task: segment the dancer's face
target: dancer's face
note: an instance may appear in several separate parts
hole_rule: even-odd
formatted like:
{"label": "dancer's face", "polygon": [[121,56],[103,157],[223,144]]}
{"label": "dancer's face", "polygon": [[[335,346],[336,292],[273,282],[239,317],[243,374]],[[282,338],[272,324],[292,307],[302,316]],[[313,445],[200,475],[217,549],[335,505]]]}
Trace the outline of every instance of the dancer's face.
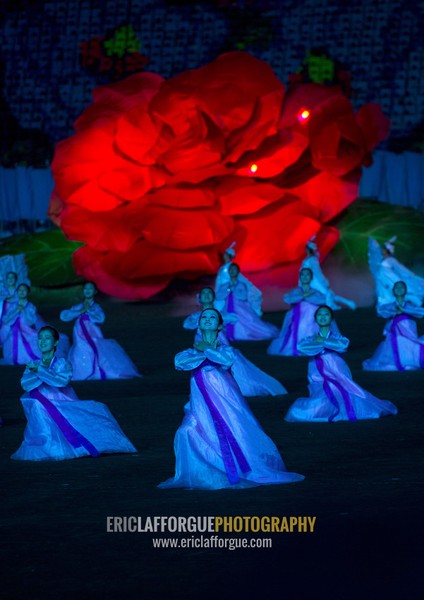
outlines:
{"label": "dancer's face", "polygon": [[84,285],[83,290],[83,295],[85,299],[89,300],[93,299],[97,291],[96,288],[93,283],[89,282]]}
{"label": "dancer's face", "polygon": [[6,276],[6,283],[8,287],[13,287],[16,285],[17,279],[15,274],[13,273],[8,273]]}
{"label": "dancer's face", "polygon": [[229,273],[230,277],[236,279],[239,273],[239,271],[237,265],[233,264],[229,267]]}
{"label": "dancer's face", "polygon": [[326,307],[323,307],[319,308],[316,314],[315,319],[317,323],[320,327],[326,327],[330,325],[332,320],[332,316],[330,310]]}
{"label": "dancer's face", "polygon": [[47,330],[42,330],[38,335],[38,347],[42,353],[46,353],[51,351],[55,348],[58,343],[51,331]]}
{"label": "dancer's face", "polygon": [[17,291],[18,298],[24,300],[28,298],[28,290],[26,286],[24,285],[19,285]]}
{"label": "dancer's face", "polygon": [[203,331],[217,331],[221,328],[218,315],[215,310],[210,309],[206,309],[202,314],[199,321],[199,328]]}
{"label": "dancer's face", "polygon": [[213,304],[215,297],[214,291],[209,288],[203,288],[200,292],[199,297],[200,303],[203,305]]}
{"label": "dancer's face", "polygon": [[405,295],[407,291],[406,286],[403,282],[399,281],[394,284],[393,289],[393,293],[395,297],[400,297]]}
{"label": "dancer's face", "polygon": [[304,284],[308,284],[311,282],[312,278],[310,271],[306,269],[302,269],[300,272],[299,277],[301,283]]}

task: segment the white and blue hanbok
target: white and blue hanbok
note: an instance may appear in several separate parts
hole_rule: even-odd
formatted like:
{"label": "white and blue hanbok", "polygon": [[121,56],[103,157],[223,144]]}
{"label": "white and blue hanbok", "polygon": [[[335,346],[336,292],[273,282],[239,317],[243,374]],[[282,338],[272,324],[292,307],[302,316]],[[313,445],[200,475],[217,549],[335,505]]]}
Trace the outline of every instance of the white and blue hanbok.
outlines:
{"label": "white and blue hanbok", "polygon": [[303,475],[288,472],[275,445],[262,429],[240,392],[239,388],[229,370],[234,361],[234,350],[229,346],[218,345],[217,349],[209,348],[202,352],[195,349],[189,349],[176,355],[175,364],[177,370],[192,371],[190,401],[185,407],[185,417],[175,436],[174,447],[176,459],[175,476],[160,484],[161,488],[179,487],[197,489],[245,488],[254,486],[287,483],[303,480]]}
{"label": "white and blue hanbok", "polygon": [[[260,369],[250,361],[237,349],[233,348],[234,354],[234,361],[230,368],[231,372],[239,387],[243,396],[248,397],[273,395],[271,396],[287,394],[285,387],[277,380]],[[201,340],[202,336],[198,329],[198,325],[201,311],[197,311],[186,318],[183,324],[184,329],[197,330],[194,340]],[[221,344],[226,345],[230,345],[223,331],[219,331],[218,338]],[[224,325],[229,317],[231,321],[231,316],[224,314],[223,315]]]}
{"label": "white and blue hanbok", "polygon": [[372,419],[384,416],[397,414],[397,409],[391,402],[377,398],[365,390],[353,381],[351,371],[339,353],[345,352],[350,340],[331,330],[325,339],[320,336],[307,337],[299,342],[298,347],[300,353],[314,357],[310,361],[308,367],[308,374],[310,398],[298,398],[288,410],[285,420],[292,422],[320,422],[353,421],[364,419]]}
{"label": "white and blue hanbok", "polygon": [[72,377],[72,366],[67,359],[54,357],[50,365],[45,366],[39,361],[37,372],[26,369],[20,383],[25,391],[21,401],[28,422],[24,434],[24,440],[20,447],[10,458],[18,460],[30,460],[35,461],[72,459],[87,456],[95,457],[103,453],[135,453],[136,449],[123,432],[106,405],[92,400],[80,401],[69,384]]}
{"label": "white and blue hanbok", "polygon": [[266,352],[271,355],[288,356],[298,356],[299,354],[297,347],[298,341],[306,337],[315,330],[318,332],[319,328],[315,321],[314,316],[319,305],[325,304],[325,298],[323,294],[310,287],[306,290],[301,285],[285,295],[284,299],[286,303],[291,305],[285,316],[281,330],[277,338],[272,340]]}
{"label": "white and blue hanbok", "polygon": [[372,357],[363,362],[363,370],[376,371],[400,371],[420,369],[424,369],[424,336],[418,337],[417,325],[414,319],[424,317],[424,308],[420,308],[409,301],[405,301],[401,306],[396,302],[378,306],[377,311],[381,317],[389,319],[383,331],[385,338],[380,344]]}
{"label": "white and blue hanbok", "polygon": [[375,282],[377,301],[377,306],[389,304],[393,301],[393,287],[396,282],[403,281],[407,288],[406,300],[417,306],[421,307],[424,300],[424,279],[416,275],[391,255],[384,257],[380,246],[374,238],[368,238],[368,254],[369,266]]}
{"label": "white and blue hanbok", "polygon": [[73,379],[78,380],[109,379],[117,379],[142,377],[137,368],[120,345],[114,339],[105,339],[99,326],[105,321],[105,315],[100,305],[93,301],[87,309],[83,303],[74,306],[67,310],[63,310],[60,314],[61,320],[66,322],[76,320],[73,331],[73,344],[69,352],[68,358],[71,362],[74,370]]}
{"label": "white and blue hanbok", "polygon": [[300,270],[307,268],[311,270],[313,274],[312,282],[314,289],[324,295],[325,299],[325,304],[333,310],[338,310],[342,307],[339,305],[344,305],[353,310],[356,309],[356,303],[352,300],[348,299],[336,294],[331,288],[328,280],[323,273],[318,257],[314,255],[310,256],[307,256],[303,261],[301,265]]}
{"label": "white and blue hanbok", "polygon": [[272,324],[263,321],[251,305],[248,296],[248,289],[245,283],[238,278],[234,284],[230,282],[221,286],[216,295],[216,303],[222,301],[224,306],[223,312],[230,315],[234,314],[238,317],[235,323],[228,323],[225,325],[226,335],[229,341],[242,340],[261,340],[272,339],[278,336],[278,328]]}

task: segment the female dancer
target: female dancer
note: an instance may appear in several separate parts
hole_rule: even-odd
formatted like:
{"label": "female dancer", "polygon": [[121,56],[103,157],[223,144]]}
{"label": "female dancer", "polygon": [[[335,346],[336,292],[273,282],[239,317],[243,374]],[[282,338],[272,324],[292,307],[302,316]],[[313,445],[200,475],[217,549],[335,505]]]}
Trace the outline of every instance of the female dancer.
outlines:
{"label": "female dancer", "polygon": [[314,288],[325,296],[327,305],[334,310],[340,309],[343,304],[352,310],[356,310],[356,303],[353,301],[337,295],[331,290],[329,282],[322,272],[319,260],[319,252],[313,237],[307,244],[305,249],[306,253],[306,257],[302,263],[301,268],[309,268],[313,274]]}
{"label": "female dancer", "polygon": [[419,369],[424,369],[424,337],[418,337],[415,318],[422,318],[424,314],[424,308],[418,307],[411,302],[406,300],[407,292],[407,285],[402,281],[397,281],[393,287],[394,302],[376,307],[380,316],[389,320],[384,329],[385,340],[379,345],[373,356],[363,362],[363,369],[371,371],[399,371]]}
{"label": "female dancer", "polygon": [[421,307],[424,300],[424,279],[416,275],[399,262],[394,256],[395,248],[394,244],[397,238],[394,236],[380,247],[377,241],[372,238],[368,238],[368,257],[370,270],[375,280],[377,299],[377,306],[392,303],[393,299],[392,290],[395,283],[400,280],[404,281],[408,289],[406,299],[415,305]]}
{"label": "female dancer", "polygon": [[174,445],[176,460],[175,476],[158,486],[164,488],[180,487],[196,489],[244,488],[261,485],[279,484],[302,480],[304,476],[294,473],[288,473],[275,445],[263,431],[241,394],[238,386],[228,370],[234,360],[234,353],[231,347],[220,344],[218,334],[223,325],[222,317],[216,309],[210,308],[202,311],[199,323],[202,340],[194,343],[194,347],[179,353],[175,358],[176,370],[192,370],[190,402],[185,406],[185,417],[176,434]]}
{"label": "female dancer", "polygon": [[240,270],[239,266],[235,263],[231,263],[229,269],[230,281],[220,287],[216,295],[217,300],[224,301],[225,309],[225,313],[237,315],[237,321],[233,324],[228,323],[226,326],[226,335],[229,341],[240,340],[262,340],[274,338],[278,336],[278,328],[271,324],[262,321],[249,303],[246,284],[239,278]]}
{"label": "female dancer", "polygon": [[[248,397],[252,396],[275,395],[281,395],[288,392],[280,382],[264,372],[247,359],[238,349],[234,349],[234,361],[230,368],[231,372],[239,387],[243,396]],[[186,318],[182,326],[186,329],[196,330],[195,342],[202,339],[202,334],[198,328],[201,311],[197,311]],[[212,288],[206,287],[201,289],[198,297],[203,310],[207,308],[214,308],[215,294]],[[218,338],[222,345],[230,345],[222,329],[218,333]],[[235,315],[230,315],[222,314],[224,323],[229,319]]]}
{"label": "female dancer", "polygon": [[98,290],[93,282],[86,282],[83,287],[84,301],[68,310],[63,310],[60,315],[62,321],[76,320],[73,332],[73,343],[68,357],[72,364],[74,372],[73,380],[113,379],[141,377],[136,367],[126,353],[116,341],[111,339],[105,339],[98,325],[104,322],[105,318],[103,309],[93,300]]}
{"label": "female dancer", "polygon": [[37,318],[37,309],[28,299],[30,288],[26,283],[20,283],[17,288],[17,295],[18,301],[10,304],[3,317],[3,324],[8,327],[8,333],[4,341],[3,348],[3,364],[26,364],[31,361],[39,359],[41,355],[38,346],[38,338],[36,326]]}
{"label": "female dancer", "polygon": [[[231,279],[229,273],[229,269],[236,255],[235,246],[235,242],[233,242],[224,252],[222,256],[223,264],[218,271],[215,284],[215,292],[217,292],[221,287],[229,284]],[[250,305],[259,317],[263,315],[261,307],[262,301],[262,292],[255,286],[243,275],[239,272],[239,280],[245,284],[247,292],[247,297]],[[225,302],[223,300],[216,300],[216,308],[223,311]]]}
{"label": "female dancer", "polygon": [[354,382],[349,368],[338,353],[345,352],[349,344],[348,339],[331,330],[333,315],[331,308],[324,305],[318,308],[315,314],[315,319],[319,327],[319,333],[301,340],[298,345],[299,352],[314,357],[309,363],[308,372],[310,398],[298,398],[289,409],[285,419],[292,422],[298,421],[331,422],[343,420],[354,421],[360,419],[378,418],[386,415],[397,414],[397,409],[391,402],[378,399]]}
{"label": "female dancer", "polygon": [[6,274],[5,278],[0,287],[0,345],[2,345],[9,332],[10,328],[11,327],[4,322],[4,317],[10,306],[17,302],[17,282],[18,278],[17,273],[10,271]]}
{"label": "female dancer", "polygon": [[313,278],[313,274],[310,268],[301,268],[299,275],[299,286],[284,296],[285,302],[293,307],[286,314],[279,336],[273,340],[267,350],[267,353],[271,355],[290,356],[298,356],[297,343],[313,331],[317,327],[314,319],[314,315],[317,307],[325,302],[325,297],[311,286],[311,282]]}
{"label": "female dancer", "polygon": [[58,332],[52,326],[45,326],[38,331],[38,342],[42,359],[29,363],[20,382],[25,392],[21,399],[25,414],[28,421],[24,434],[24,440],[20,447],[10,458],[18,460],[31,460],[35,461],[72,459],[90,455],[94,457],[102,453],[135,453],[136,449],[124,434],[106,405],[91,400],[80,401],[69,384],[72,376],[72,366],[66,359],[56,357],[55,351],[59,338]]}
{"label": "female dancer", "polygon": [[[17,301],[8,304],[3,316],[3,323],[6,331],[3,349],[3,359],[0,364],[25,364],[32,360],[40,358],[37,334],[38,329],[47,324],[39,314],[36,307],[29,301],[30,287],[27,283],[20,283],[17,287]],[[56,356],[67,356],[70,346],[68,337],[60,332],[59,342],[56,351]]]}

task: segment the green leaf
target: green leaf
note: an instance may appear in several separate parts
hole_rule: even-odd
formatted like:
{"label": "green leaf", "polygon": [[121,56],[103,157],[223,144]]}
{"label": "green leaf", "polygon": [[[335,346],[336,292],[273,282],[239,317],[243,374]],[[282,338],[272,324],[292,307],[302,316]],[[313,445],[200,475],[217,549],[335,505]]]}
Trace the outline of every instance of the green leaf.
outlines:
{"label": "green leaf", "polygon": [[396,258],[403,263],[409,264],[424,261],[424,213],[409,208],[365,200],[357,200],[348,210],[341,220],[334,223],[341,233],[341,237],[333,252],[337,256],[346,260],[350,264],[357,266],[365,266],[368,262],[367,250],[368,246],[368,237],[373,237],[381,244],[396,234]]}
{"label": "green leaf", "polygon": [[5,239],[0,245],[0,256],[8,255],[24,254],[32,285],[52,287],[74,284],[82,280],[75,273],[72,262],[72,253],[83,244],[67,240],[60,229],[55,229],[39,233],[18,235]]}

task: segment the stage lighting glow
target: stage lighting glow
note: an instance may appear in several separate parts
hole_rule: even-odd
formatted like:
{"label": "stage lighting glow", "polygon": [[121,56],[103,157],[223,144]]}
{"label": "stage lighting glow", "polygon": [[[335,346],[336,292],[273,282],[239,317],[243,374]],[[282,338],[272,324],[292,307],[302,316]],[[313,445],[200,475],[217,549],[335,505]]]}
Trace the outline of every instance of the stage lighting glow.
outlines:
{"label": "stage lighting glow", "polygon": [[309,120],[310,116],[310,112],[308,109],[304,108],[303,108],[298,112],[297,116],[298,120],[301,124],[304,124]]}
{"label": "stage lighting glow", "polygon": [[250,167],[250,172],[253,173],[257,172],[258,168],[258,165],[256,164],[252,164]]}

